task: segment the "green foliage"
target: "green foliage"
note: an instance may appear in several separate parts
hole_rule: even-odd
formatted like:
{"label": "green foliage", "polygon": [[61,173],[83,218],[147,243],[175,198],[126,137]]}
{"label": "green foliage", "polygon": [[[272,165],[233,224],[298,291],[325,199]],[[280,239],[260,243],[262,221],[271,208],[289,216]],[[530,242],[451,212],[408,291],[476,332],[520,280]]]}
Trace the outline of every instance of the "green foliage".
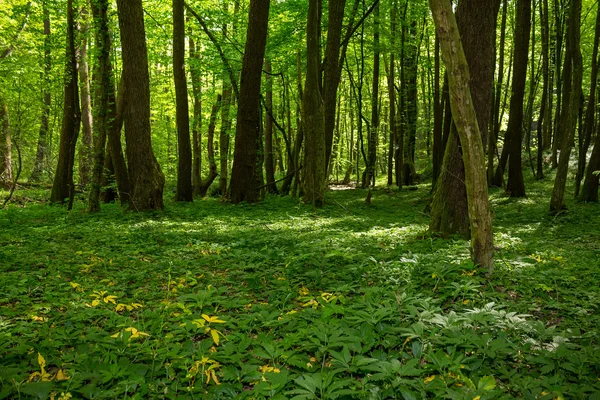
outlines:
{"label": "green foliage", "polygon": [[555,218],[546,215],[547,187],[533,186],[531,200],[512,201],[494,193],[498,272],[490,280],[469,261],[467,242],[426,234],[428,217],[420,213],[428,188],[403,192],[374,191],[371,207],[365,206],[362,191],[339,191],[328,194],[328,205],[317,214],[289,198],[269,197],[260,205],[224,205],[210,199],[189,204],[171,204],[164,213],[142,214],[124,213],[113,204],[97,215],[86,215],[81,204],[68,214],[61,208],[35,203],[43,192],[17,192],[14,203],[0,213],[0,398],[132,398],[166,398],[420,399],[429,398],[477,399],[521,398],[534,399],[591,398],[600,391],[598,244],[597,205],[574,205],[568,214]]}

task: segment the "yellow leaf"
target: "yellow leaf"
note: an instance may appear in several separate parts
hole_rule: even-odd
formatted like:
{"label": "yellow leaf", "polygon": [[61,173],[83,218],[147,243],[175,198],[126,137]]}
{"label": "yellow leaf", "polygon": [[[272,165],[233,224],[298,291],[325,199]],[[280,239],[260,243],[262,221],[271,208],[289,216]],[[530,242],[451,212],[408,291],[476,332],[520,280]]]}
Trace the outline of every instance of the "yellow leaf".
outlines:
{"label": "yellow leaf", "polygon": [[61,396],[56,400],[68,400],[72,398],[72,396],[69,392],[65,394],[64,392],[61,392]]}
{"label": "yellow leaf", "polygon": [[305,288],[307,287],[303,287],[298,291],[300,296],[307,296],[309,293],[309,289]]}
{"label": "yellow leaf", "polygon": [[32,373],[29,377],[28,381],[31,382],[36,378],[41,376],[39,372],[36,372]]}
{"label": "yellow leaf", "polygon": [[40,322],[45,322],[45,318],[43,317],[32,315],[31,317],[33,321]]}
{"label": "yellow leaf", "polygon": [[118,303],[120,304],[116,305],[115,310],[116,311],[118,312],[123,310],[127,307],[126,306],[125,304]]}
{"label": "yellow leaf", "polygon": [[220,338],[219,337],[219,332],[216,330],[211,328],[210,333],[212,337],[212,338],[216,345],[220,344],[219,343]]}
{"label": "yellow leaf", "polygon": [[220,383],[216,376],[215,372],[214,370],[210,370],[209,372],[212,378],[216,385],[220,385]]}
{"label": "yellow leaf", "polygon": [[143,305],[139,303],[131,303],[131,307],[134,309],[140,308],[144,306]]}
{"label": "yellow leaf", "polygon": [[38,352],[38,363],[40,367],[41,370],[43,371],[46,364],[46,362],[43,356]]}
{"label": "yellow leaf", "polygon": [[468,276],[472,276],[477,272],[476,270],[470,271],[463,270],[462,273],[462,275]]}
{"label": "yellow leaf", "polygon": [[98,305],[99,303],[100,305],[100,300],[96,299],[92,301],[91,306],[94,307]]}
{"label": "yellow leaf", "polygon": [[122,332],[118,332],[110,336],[112,338],[118,338],[121,333]]}
{"label": "yellow leaf", "polygon": [[55,379],[58,381],[62,381],[71,379],[64,373],[62,369],[59,369],[57,373],[56,374]]}
{"label": "yellow leaf", "polygon": [[71,284],[72,288],[77,289],[81,287],[81,285],[77,283],[73,282],[70,282],[70,286]]}
{"label": "yellow leaf", "polygon": [[226,321],[220,320],[218,316],[212,316],[212,317],[205,314],[203,314],[201,315],[203,319],[210,323],[226,323],[224,322]]}
{"label": "yellow leaf", "polygon": [[438,276],[437,275],[436,273],[432,273],[432,279],[434,279]]}
{"label": "yellow leaf", "polygon": [[474,396],[473,400],[480,400],[481,396],[479,395],[475,397]]}
{"label": "yellow leaf", "polygon": [[110,303],[116,304],[115,300],[117,297],[118,296],[110,295],[105,297],[104,298],[104,302],[107,303],[112,302]]}
{"label": "yellow leaf", "polygon": [[462,302],[465,306],[466,305],[470,303],[470,301],[471,300],[467,299]]}
{"label": "yellow leaf", "polygon": [[435,379],[437,377],[434,375],[427,377],[424,379],[424,383],[429,383]]}
{"label": "yellow leaf", "polygon": [[201,328],[205,326],[205,321],[202,319],[195,319],[190,322],[198,328]]}

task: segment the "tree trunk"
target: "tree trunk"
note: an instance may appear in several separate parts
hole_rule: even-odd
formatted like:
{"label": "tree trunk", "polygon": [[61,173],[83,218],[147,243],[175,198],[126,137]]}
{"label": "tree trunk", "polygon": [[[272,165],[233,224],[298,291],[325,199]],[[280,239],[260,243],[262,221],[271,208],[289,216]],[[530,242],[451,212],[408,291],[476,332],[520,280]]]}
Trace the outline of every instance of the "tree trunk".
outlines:
{"label": "tree trunk", "polygon": [[273,110],[273,82],[271,74],[272,73],[270,60],[266,59],[264,65],[266,90],[265,97],[266,107],[268,110],[265,120],[265,156],[266,188],[267,193],[277,194],[278,192],[275,182],[275,168],[273,142],[273,120],[272,116]]}
{"label": "tree trunk", "polygon": [[309,0],[307,28],[307,39],[306,78],[303,102],[304,129],[305,135],[304,180],[304,191],[303,202],[311,204],[315,207],[322,207],[324,203],[324,196],[326,185],[326,149],[324,125],[324,110],[319,85],[319,49],[318,0]]}
{"label": "tree trunk", "polygon": [[123,76],[125,88],[125,102],[124,117],[127,159],[131,194],[129,208],[138,211],[163,209],[163,190],[165,179],[152,150],[150,119],[150,99],[148,61],[145,36],[142,0],[117,0],[118,13],[121,36],[123,67]]}
{"label": "tree trunk", "polygon": [[202,179],[201,176],[202,165],[201,142],[202,117],[201,86],[201,79],[199,66],[200,62],[200,56],[196,48],[191,27],[189,33],[189,48],[190,72],[193,94],[193,112],[192,135],[192,151],[193,149],[192,177],[193,195],[198,196]]}
{"label": "tree trunk", "polygon": [[443,107],[444,103],[442,100],[440,86],[440,57],[439,40],[436,34],[435,38],[434,61],[434,117],[433,140],[433,147],[432,151],[433,157],[432,187],[434,187],[436,184],[440,175],[444,152],[444,147],[442,146],[443,136]]}
{"label": "tree trunk", "polygon": [[[430,4],[440,41],[443,56],[448,72],[452,113],[463,148],[463,156],[465,171],[465,181],[468,198],[469,215],[471,230],[471,255],[474,263],[488,269],[490,274],[493,270],[493,239],[490,209],[489,205],[482,138],[478,125],[475,109],[469,86],[470,80],[469,69],[454,16],[451,3],[444,0],[430,0]],[[485,115],[485,121],[489,120],[489,115]]]}
{"label": "tree trunk", "polygon": [[[572,73],[562,75],[568,78],[565,84],[563,98],[563,102],[567,103],[561,113],[563,136],[561,142],[561,147],[560,156],[550,204],[550,213],[557,213],[566,208],[564,201],[564,195],[568,170],[568,165],[579,113],[580,100],[582,93],[582,82],[583,68],[582,57],[580,47],[580,38],[581,0],[572,0],[569,15],[567,33],[565,56],[565,66],[563,71],[572,70]],[[570,64],[572,68],[566,68]]]}
{"label": "tree trunk", "polygon": [[512,86],[512,94],[510,104],[510,110],[508,126],[506,134],[509,148],[509,165],[507,191],[511,197],[526,197],[524,184],[522,162],[523,101],[527,76],[527,68],[530,32],[531,26],[531,0],[518,0],[516,4],[516,23],[513,41],[514,45],[513,63],[514,67]]}
{"label": "tree trunk", "polygon": [[176,201],[180,201],[189,202],[193,200],[192,179],[192,152],[190,140],[188,95],[187,82],[185,70],[185,31],[184,0],[173,0],[173,66],[174,82],[176,98],[176,118],[178,145],[178,163],[177,182]]}
{"label": "tree trunk", "polygon": [[337,91],[341,77],[341,71],[340,64],[344,61],[340,59],[340,46],[341,36],[346,0],[328,0],[328,16],[327,39],[323,64],[323,96],[324,118],[324,127],[326,146],[326,165],[328,166],[331,155],[335,122],[335,115],[337,99]]}
{"label": "tree trunk", "polygon": [[598,171],[600,171],[600,131],[597,131],[593,150],[587,168],[585,177],[579,198],[580,201],[589,202],[598,202],[599,175]]}
{"label": "tree trunk", "polygon": [[218,175],[217,170],[217,166],[215,161],[214,140],[217,116],[222,103],[222,99],[221,95],[218,95],[215,103],[212,108],[208,129],[207,140],[207,152],[209,167],[209,172],[206,179],[202,180],[197,190],[197,195],[201,197],[206,196],[208,190]]}
{"label": "tree trunk", "polygon": [[375,186],[376,169],[379,126],[379,112],[378,108],[380,63],[379,38],[379,5],[376,5],[374,13],[373,56],[373,75],[371,97],[371,123],[368,135],[368,153],[366,171],[366,180],[363,184],[363,187]]}
{"label": "tree trunk", "polygon": [[[112,122],[107,132],[108,136],[107,150],[111,160],[117,185],[121,207],[129,204],[131,197],[129,174],[122,147],[121,138],[122,129],[124,124],[125,102],[125,83],[122,76],[119,83],[119,89],[118,96],[115,96],[114,85],[114,79],[110,79],[110,89],[108,104],[113,105],[109,110],[108,119]],[[112,65],[109,61],[106,67],[111,68],[111,76],[112,74]]]}
{"label": "tree trunk", "polygon": [[550,85],[549,42],[548,0],[542,0],[540,7],[540,19],[542,38],[542,76],[543,84],[541,104],[539,113],[537,134],[538,142],[536,179],[540,180],[544,178],[543,167],[543,151],[549,147],[551,132],[551,115],[552,113],[550,100],[552,89]]}
{"label": "tree trunk", "polygon": [[78,88],[77,63],[75,49],[75,40],[74,36],[75,28],[73,4],[73,0],[68,0],[67,11],[67,36],[65,77],[63,111],[58,162],[54,179],[50,201],[56,203],[64,203],[66,198],[72,198],[74,191],[73,172],[75,153],[81,118],[79,102]]}
{"label": "tree trunk", "polygon": [[[459,4],[457,11],[457,20],[461,28],[462,45],[470,71],[470,90],[477,119],[482,149],[487,140],[487,131],[492,109],[492,91],[494,68],[495,22],[499,8],[499,0],[462,0]],[[457,233],[467,238],[472,232],[472,226],[467,216],[470,212],[468,201],[468,188],[465,188],[465,182],[469,177],[465,176],[465,162],[461,162],[465,152],[465,147],[457,127],[453,127],[452,122],[446,122],[450,129],[443,161],[441,175],[437,182],[436,189],[431,207],[430,230],[449,234]],[[453,95],[450,90],[449,103],[454,117]],[[448,71],[449,82],[451,80],[450,71]]]}
{"label": "tree trunk", "polygon": [[79,33],[81,36],[81,42],[79,48],[79,65],[78,67],[81,104],[81,140],[79,148],[79,185],[86,187],[91,181],[91,174],[94,163],[93,148],[93,121],[91,103],[91,95],[89,71],[88,57],[89,29],[88,10],[84,7],[80,13],[81,23]]}
{"label": "tree trunk", "polygon": [[248,30],[242,66],[239,102],[238,109],[234,158],[229,189],[229,198],[234,204],[244,201],[252,203],[259,200],[259,191],[256,185],[257,175],[260,128],[260,95],[261,75],[266,43],[268,23],[270,0],[251,0],[250,4]]}
{"label": "tree trunk", "polygon": [[8,106],[1,97],[0,99],[0,172],[0,184],[6,184],[12,181],[12,171],[11,148],[11,138],[10,121],[8,109]]}
{"label": "tree trunk", "polygon": [[51,64],[51,50],[50,27],[50,16],[47,1],[43,1],[43,7],[44,43],[44,54],[43,58],[44,69],[42,81],[43,81],[43,102],[41,120],[37,146],[36,157],[31,175],[29,179],[30,182],[37,182],[41,179],[42,173],[48,168],[48,143],[49,123],[51,100],[50,84]]}

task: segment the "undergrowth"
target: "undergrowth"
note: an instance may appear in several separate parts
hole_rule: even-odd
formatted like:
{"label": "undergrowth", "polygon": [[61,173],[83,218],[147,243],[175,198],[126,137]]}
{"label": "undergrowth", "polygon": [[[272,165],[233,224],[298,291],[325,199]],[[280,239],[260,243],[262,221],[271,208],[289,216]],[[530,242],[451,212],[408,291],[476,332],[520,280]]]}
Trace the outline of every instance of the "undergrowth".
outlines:
{"label": "undergrowth", "polygon": [[527,200],[510,200],[499,191],[492,194],[496,251],[496,271],[490,279],[469,261],[468,243],[458,238],[445,238],[427,233],[428,216],[424,214],[429,186],[415,191],[374,190],[371,206],[364,204],[365,192],[359,190],[329,191],[325,208],[315,211],[291,198],[269,197],[258,205],[228,205],[211,198],[188,204],[169,203],[165,212],[145,214],[125,213],[115,205],[104,206],[100,214],[88,215],[80,202],[72,212],[36,201],[43,192],[16,192],[13,204],[0,213],[0,398],[173,399],[407,399],[444,398],[478,400],[507,398],[544,399],[600,399],[600,222],[598,205],[572,204],[566,214],[548,216],[549,183],[530,183]]}

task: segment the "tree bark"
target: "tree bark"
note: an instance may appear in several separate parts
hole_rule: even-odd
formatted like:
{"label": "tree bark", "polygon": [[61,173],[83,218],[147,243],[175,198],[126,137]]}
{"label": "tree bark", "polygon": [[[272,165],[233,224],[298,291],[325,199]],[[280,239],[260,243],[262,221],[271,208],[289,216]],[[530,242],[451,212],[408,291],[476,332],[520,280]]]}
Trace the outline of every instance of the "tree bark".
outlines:
{"label": "tree bark", "polygon": [[72,198],[74,193],[73,170],[77,139],[78,138],[81,118],[79,102],[77,64],[75,49],[75,37],[74,39],[75,26],[73,4],[73,0],[68,0],[67,9],[67,23],[66,58],[63,111],[58,162],[54,179],[50,201],[56,203],[64,203],[66,198]]}
{"label": "tree bark", "polygon": [[217,116],[222,103],[222,99],[221,95],[218,95],[215,103],[212,108],[208,129],[207,140],[207,152],[209,167],[209,172],[206,179],[202,180],[197,190],[197,195],[201,197],[206,196],[208,190],[218,175],[217,170],[217,166],[215,161],[214,140]]}
{"label": "tree bark", "polygon": [[512,198],[526,197],[523,175],[522,158],[523,104],[527,74],[527,69],[529,45],[529,41],[531,26],[531,0],[518,0],[516,4],[516,23],[513,41],[514,45],[513,63],[514,67],[509,119],[506,135],[508,139],[509,152],[508,181],[506,190]]}
{"label": "tree bark", "polygon": [[304,191],[303,202],[311,204],[315,207],[322,207],[324,203],[324,196],[326,185],[326,149],[324,125],[324,110],[319,85],[319,49],[318,34],[319,30],[318,19],[318,0],[309,0],[307,28],[307,39],[306,78],[303,102],[304,130],[305,138],[304,177]]}
{"label": "tree bark", "polygon": [[371,123],[368,135],[368,151],[367,164],[365,174],[366,179],[363,182],[363,187],[375,186],[377,155],[379,128],[379,111],[378,107],[379,91],[380,56],[379,44],[380,40],[379,25],[379,5],[377,5],[374,10],[373,58],[373,75],[371,97]]}
{"label": "tree bark", "polygon": [[242,66],[236,133],[233,164],[229,189],[229,200],[234,203],[245,201],[250,203],[259,201],[260,193],[256,185],[257,175],[260,128],[260,95],[261,75],[266,44],[269,12],[270,0],[251,0],[250,4],[248,30]]}
{"label": "tree bark", "polygon": [[11,182],[13,178],[12,173],[11,144],[11,138],[10,121],[8,109],[8,106],[4,100],[0,97],[0,176],[0,183],[6,184]]}
{"label": "tree bark", "polygon": [[264,63],[266,89],[265,96],[266,108],[271,111],[268,111],[265,120],[265,161],[266,183],[266,189],[268,193],[274,194],[278,193],[277,187],[275,183],[275,172],[273,140],[273,120],[272,116],[273,108],[273,82],[271,74],[272,72],[270,60],[266,59]]}
{"label": "tree bark", "polygon": [[193,38],[193,33],[190,27],[189,34],[189,45],[190,75],[192,84],[193,100],[193,112],[192,135],[192,177],[193,195],[198,196],[202,179],[201,174],[202,159],[201,148],[202,111],[201,90],[201,79],[199,66],[200,62],[200,56],[196,48],[195,42]]}
{"label": "tree bark", "polygon": [[174,82],[176,98],[176,118],[178,145],[178,163],[176,201],[190,202],[193,201],[192,179],[192,152],[190,140],[188,95],[187,82],[185,70],[185,31],[184,0],[173,0],[173,66]]}
{"label": "tree bark", "polygon": [[[430,4],[440,41],[444,61],[448,70],[451,108],[453,116],[463,149],[463,154],[471,231],[471,255],[474,263],[488,269],[490,274],[493,270],[493,239],[490,208],[488,197],[483,145],[470,88],[469,66],[466,59],[451,3],[444,0],[430,0]],[[489,121],[489,115],[485,115],[485,121]]]}
{"label": "tree bark", "polygon": [[129,182],[131,191],[129,208],[138,211],[164,209],[163,190],[165,179],[152,150],[150,119],[150,99],[148,61],[145,35],[142,0],[117,0],[118,13],[121,36],[125,104],[124,115],[127,160],[129,169]]}

